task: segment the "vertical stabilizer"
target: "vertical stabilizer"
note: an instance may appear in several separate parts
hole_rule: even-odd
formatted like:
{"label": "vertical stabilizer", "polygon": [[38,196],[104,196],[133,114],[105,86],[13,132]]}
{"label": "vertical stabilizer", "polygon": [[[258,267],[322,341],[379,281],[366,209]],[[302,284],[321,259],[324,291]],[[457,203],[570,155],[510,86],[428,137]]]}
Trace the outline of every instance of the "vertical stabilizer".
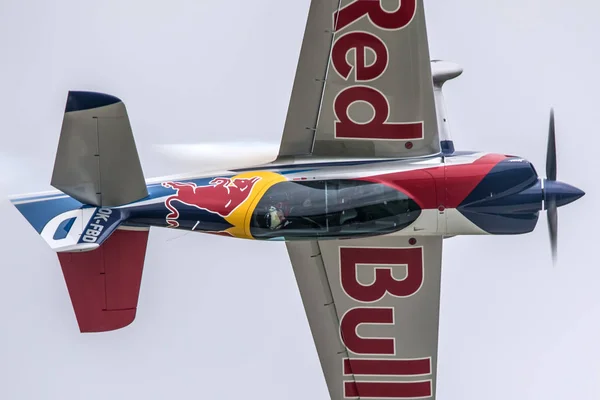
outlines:
{"label": "vertical stabilizer", "polygon": [[113,96],[100,93],[70,91],[68,96],[51,183],[54,187],[85,204],[101,207],[113,207],[131,203],[147,196],[148,194],[143,174],[125,105],[121,100]]}

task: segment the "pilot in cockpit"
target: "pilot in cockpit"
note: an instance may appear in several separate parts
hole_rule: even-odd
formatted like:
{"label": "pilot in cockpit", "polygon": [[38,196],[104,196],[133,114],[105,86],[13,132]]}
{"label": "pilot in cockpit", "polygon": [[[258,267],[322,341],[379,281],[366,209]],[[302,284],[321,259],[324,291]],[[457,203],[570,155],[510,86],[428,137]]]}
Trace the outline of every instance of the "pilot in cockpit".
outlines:
{"label": "pilot in cockpit", "polygon": [[284,227],[290,223],[286,218],[286,217],[282,208],[278,208],[274,206],[270,206],[267,213],[266,213],[264,218],[266,227],[271,230],[275,230]]}
{"label": "pilot in cockpit", "polygon": [[309,229],[320,228],[321,224],[314,220],[311,200],[307,197],[301,204],[295,205],[291,205],[288,203],[277,203],[270,206],[264,217],[264,222],[267,228],[271,230],[276,230],[290,226],[293,229]]}
{"label": "pilot in cockpit", "polygon": [[265,224],[268,228],[272,230],[279,229],[283,228],[286,224],[287,221],[284,214],[282,209],[274,206],[271,206],[265,215]]}
{"label": "pilot in cockpit", "polygon": [[326,222],[320,220],[325,218],[325,209],[319,211],[320,204],[323,203],[323,209],[325,207],[323,202],[314,201],[315,194],[308,188],[297,184],[293,184],[289,190],[279,191],[269,196],[266,200],[268,204],[263,219],[263,226],[270,230],[275,230],[286,228],[297,230],[310,229],[319,229],[325,226]]}
{"label": "pilot in cockpit", "polygon": [[[303,202],[302,206],[296,206],[290,208],[283,204],[278,204],[270,206],[264,217],[265,225],[271,230],[275,230],[284,228],[291,224],[293,219],[295,228],[308,228],[316,226],[320,226],[307,215],[306,212],[311,205],[310,199],[308,199]],[[307,220],[303,223],[300,221]]]}

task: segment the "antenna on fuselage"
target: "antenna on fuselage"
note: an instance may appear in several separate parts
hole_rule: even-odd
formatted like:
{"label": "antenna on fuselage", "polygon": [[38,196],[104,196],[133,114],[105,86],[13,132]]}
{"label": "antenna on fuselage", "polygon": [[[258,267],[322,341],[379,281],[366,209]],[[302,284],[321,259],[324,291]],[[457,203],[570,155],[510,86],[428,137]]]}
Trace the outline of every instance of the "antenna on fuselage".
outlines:
{"label": "antenna on fuselage", "polygon": [[434,92],[434,96],[441,150],[443,155],[454,153],[454,145],[450,133],[450,131],[442,88],[444,83],[461,75],[464,70],[459,65],[451,62],[439,60],[432,60],[431,64]]}

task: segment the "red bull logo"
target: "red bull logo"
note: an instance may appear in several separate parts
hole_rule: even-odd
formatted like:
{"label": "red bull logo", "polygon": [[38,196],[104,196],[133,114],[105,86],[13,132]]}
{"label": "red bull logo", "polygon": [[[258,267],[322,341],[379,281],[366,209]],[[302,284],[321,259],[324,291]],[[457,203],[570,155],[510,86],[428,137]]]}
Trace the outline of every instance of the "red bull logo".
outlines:
{"label": "red bull logo", "polygon": [[190,206],[213,213],[225,218],[229,216],[242,204],[248,199],[255,184],[261,179],[260,177],[244,178],[236,178],[232,179],[228,178],[218,177],[210,181],[208,186],[199,186],[190,182],[166,182],[162,183],[163,187],[174,189],[176,193],[165,200],[165,206],[170,212],[166,218],[167,223],[172,227],[179,227],[178,219],[180,216],[180,212],[172,203],[177,201]]}

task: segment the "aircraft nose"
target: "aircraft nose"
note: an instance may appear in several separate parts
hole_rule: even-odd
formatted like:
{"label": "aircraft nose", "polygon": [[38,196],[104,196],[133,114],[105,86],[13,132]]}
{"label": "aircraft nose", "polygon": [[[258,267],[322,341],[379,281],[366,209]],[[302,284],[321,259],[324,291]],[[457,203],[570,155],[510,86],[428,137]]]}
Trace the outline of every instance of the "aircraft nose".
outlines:
{"label": "aircraft nose", "polygon": [[585,192],[575,187],[560,181],[556,181],[544,180],[544,198],[545,204],[553,198],[556,202],[557,208],[571,203],[585,195]]}

